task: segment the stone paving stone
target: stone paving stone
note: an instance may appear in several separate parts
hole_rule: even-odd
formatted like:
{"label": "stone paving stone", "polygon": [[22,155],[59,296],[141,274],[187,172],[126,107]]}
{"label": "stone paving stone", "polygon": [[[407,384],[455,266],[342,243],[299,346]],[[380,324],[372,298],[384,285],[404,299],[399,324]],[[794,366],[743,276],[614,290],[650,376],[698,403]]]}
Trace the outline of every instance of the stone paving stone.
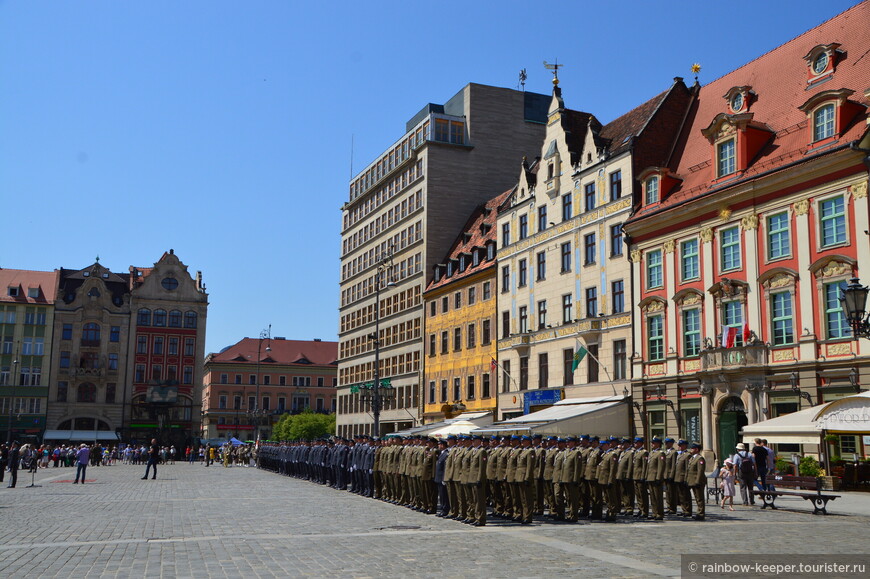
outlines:
{"label": "stone paving stone", "polygon": [[[681,553],[745,553],[754,538],[761,537],[768,553],[870,553],[865,533],[870,521],[867,510],[853,516],[837,510],[839,501],[831,503],[831,516],[813,516],[804,501],[782,502],[786,508],[774,511],[740,507],[733,513],[708,505],[708,521],[701,523],[674,518],[663,523],[628,521],[611,524],[589,522],[556,524],[540,518],[530,527],[493,519],[485,528],[475,528],[317,485],[249,468],[210,468],[180,463],[161,467],[158,480],[140,480],[143,467],[122,465],[89,469],[89,484],[71,485],[68,468],[40,470],[36,488],[0,489],[0,576],[9,577],[210,579],[214,578],[331,577],[509,578],[538,577],[639,577],[678,575]],[[20,556],[36,552],[50,557]]]}

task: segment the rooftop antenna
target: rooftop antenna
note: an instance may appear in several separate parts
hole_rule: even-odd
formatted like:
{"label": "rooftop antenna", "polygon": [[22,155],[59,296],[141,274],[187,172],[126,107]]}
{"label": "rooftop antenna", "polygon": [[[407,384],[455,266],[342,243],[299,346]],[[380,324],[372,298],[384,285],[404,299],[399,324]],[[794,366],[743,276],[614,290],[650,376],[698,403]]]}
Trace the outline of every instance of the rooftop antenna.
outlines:
{"label": "rooftop antenna", "polygon": [[520,70],[519,75],[519,84],[521,85],[521,89],[524,93],[525,82],[527,79],[527,72],[525,68],[524,68]]}
{"label": "rooftop antenna", "polygon": [[553,72],[553,79],[552,81],[554,86],[558,86],[559,82],[558,75],[558,69],[565,66],[562,64],[558,64],[558,58],[555,63],[551,64],[546,61],[547,60],[543,61],[544,67],[549,70]]}

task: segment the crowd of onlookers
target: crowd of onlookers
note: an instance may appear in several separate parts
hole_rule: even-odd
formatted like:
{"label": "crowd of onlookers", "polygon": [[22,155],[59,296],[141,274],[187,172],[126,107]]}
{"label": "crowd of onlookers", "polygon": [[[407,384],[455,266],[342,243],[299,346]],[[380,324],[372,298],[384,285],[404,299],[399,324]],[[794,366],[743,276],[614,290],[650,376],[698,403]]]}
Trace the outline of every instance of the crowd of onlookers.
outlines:
{"label": "crowd of onlookers", "polygon": [[768,444],[768,440],[759,438],[754,441],[753,447],[750,451],[745,443],[739,443],[733,456],[726,458],[718,474],[723,497],[720,506],[724,509],[727,503],[732,511],[738,484],[741,492],[742,505],[755,505],[755,497],[751,492],[754,486],[759,490],[774,490],[773,485],[768,482],[768,476],[774,474],[776,470],[776,453]]}

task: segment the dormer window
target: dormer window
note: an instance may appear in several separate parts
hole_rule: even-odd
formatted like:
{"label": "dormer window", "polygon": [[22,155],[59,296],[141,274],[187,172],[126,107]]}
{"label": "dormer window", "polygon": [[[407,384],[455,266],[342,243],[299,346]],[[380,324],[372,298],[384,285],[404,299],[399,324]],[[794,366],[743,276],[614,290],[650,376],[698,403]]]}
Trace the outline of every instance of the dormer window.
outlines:
{"label": "dormer window", "polygon": [[850,125],[854,118],[865,110],[863,106],[849,98],[854,94],[854,90],[842,88],[843,89],[824,91],[811,97],[798,108],[807,115],[811,142],[812,146],[818,146],[827,140],[832,140],[838,136],[844,128]]}
{"label": "dormer window", "polygon": [[645,181],[645,197],[647,205],[659,202],[659,176],[652,176]]}
{"label": "dormer window", "polygon": [[459,261],[459,270],[460,272],[464,272],[467,266],[467,262],[466,257],[464,254],[460,256]]}
{"label": "dormer window", "polygon": [[495,243],[490,242],[487,246],[487,260],[491,260],[495,258],[495,250],[496,248]]}
{"label": "dormer window", "polygon": [[480,250],[476,248],[475,248],[472,253],[472,260],[473,266],[475,266],[479,265],[480,259]]}
{"label": "dormer window", "polygon": [[733,96],[731,100],[731,108],[733,112],[738,112],[743,109],[744,99],[742,93],[738,93]]}
{"label": "dormer window", "polygon": [[735,139],[733,138],[717,144],[717,177],[720,178],[735,173],[736,168]]}
{"label": "dormer window", "polygon": [[737,86],[732,88],[723,96],[730,110],[730,114],[738,114],[748,111],[750,105],[754,100],[755,93],[753,93],[750,86]]}
{"label": "dormer window", "polygon": [[828,54],[825,52],[821,52],[815,59],[812,64],[812,70],[815,75],[821,75],[827,68],[829,60]]}
{"label": "dormer window", "polygon": [[838,50],[840,45],[835,43],[824,45],[817,45],[803,58],[807,64],[808,84],[814,84],[831,77],[835,71],[838,55],[842,52]]}

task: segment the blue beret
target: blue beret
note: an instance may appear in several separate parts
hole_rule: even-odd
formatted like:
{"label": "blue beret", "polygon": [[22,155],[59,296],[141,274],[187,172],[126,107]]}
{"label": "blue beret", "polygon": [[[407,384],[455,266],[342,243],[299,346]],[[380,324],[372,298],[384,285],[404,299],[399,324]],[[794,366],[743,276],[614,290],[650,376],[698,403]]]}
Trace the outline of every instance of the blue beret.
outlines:
{"label": "blue beret", "polygon": [[447,437],[448,440],[456,440],[457,438],[456,436],[452,434]]}
{"label": "blue beret", "polygon": [[573,436],[569,436],[565,439],[567,443],[568,442],[576,442],[577,440],[577,438]]}
{"label": "blue beret", "polygon": [[672,443],[676,441],[671,437],[666,437],[664,440],[665,443]]}
{"label": "blue beret", "polygon": [[619,439],[616,436],[612,435],[609,438],[610,441],[613,442],[618,442]]}
{"label": "blue beret", "polygon": [[521,440],[525,441],[526,440],[531,440],[531,437],[527,435],[523,435],[521,438]]}
{"label": "blue beret", "polygon": [[547,440],[552,441],[558,441],[558,437],[554,436],[549,436],[548,435]]}
{"label": "blue beret", "polygon": [[639,442],[643,443],[644,442],[644,438],[640,436],[636,437],[635,437],[634,441],[635,443]]}
{"label": "blue beret", "polygon": [[589,438],[590,442],[597,442],[599,441],[599,437],[597,436],[592,436]]}
{"label": "blue beret", "polygon": [[579,436],[580,440],[589,440],[590,438],[591,437],[587,434],[583,434],[585,435]]}
{"label": "blue beret", "polygon": [[682,439],[681,439],[676,443],[679,445],[687,445],[688,443],[686,440]]}
{"label": "blue beret", "polygon": [[651,442],[656,443],[662,443],[662,441],[658,436],[654,436],[651,440]]}
{"label": "blue beret", "polygon": [[540,434],[535,434],[531,437],[534,439],[541,439],[544,437]]}
{"label": "blue beret", "polygon": [[471,438],[473,440],[481,440],[484,438],[480,435],[472,435]]}
{"label": "blue beret", "polygon": [[700,449],[703,447],[698,443],[693,443],[691,446],[691,448],[696,449],[694,448]]}
{"label": "blue beret", "polygon": [[520,440],[521,437],[518,435],[513,435],[509,438],[511,438],[511,440]]}

